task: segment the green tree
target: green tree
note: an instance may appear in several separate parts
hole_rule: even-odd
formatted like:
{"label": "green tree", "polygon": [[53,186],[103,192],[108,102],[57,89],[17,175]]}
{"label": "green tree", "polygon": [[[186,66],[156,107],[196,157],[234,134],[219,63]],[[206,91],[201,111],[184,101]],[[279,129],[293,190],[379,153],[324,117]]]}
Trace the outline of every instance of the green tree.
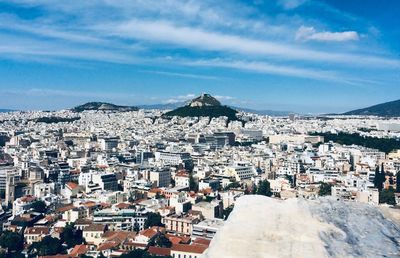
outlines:
{"label": "green tree", "polygon": [[0,237],[0,246],[3,248],[7,249],[8,254],[9,253],[14,252],[18,252],[22,251],[23,247],[23,237],[17,233],[8,231],[3,231]]}
{"label": "green tree", "polygon": [[120,258],[145,258],[147,254],[148,253],[144,250],[140,249],[136,249],[128,253],[124,254],[121,255]]}
{"label": "green tree", "polygon": [[43,238],[42,241],[34,243],[31,245],[31,249],[35,250],[38,256],[56,255],[57,254],[61,253],[64,251],[60,240],[56,238],[54,238],[48,235]]}
{"label": "green tree", "polygon": [[331,195],[331,191],[332,185],[328,183],[322,182],[320,184],[318,195],[319,193],[319,196],[324,196]]}
{"label": "green tree", "polygon": [[227,220],[233,210],[234,206],[232,205],[230,206],[229,206],[225,209],[223,210],[224,220]]}
{"label": "green tree", "polygon": [[399,193],[400,193],[400,172],[397,172],[396,175],[396,192]]}
{"label": "green tree", "polygon": [[172,246],[172,242],[164,235],[160,234],[154,239],[153,245],[159,247],[170,248]]}
{"label": "green tree", "polygon": [[144,228],[146,229],[151,227],[154,226],[163,226],[165,225],[161,223],[161,215],[158,213],[154,213],[151,212],[147,213],[147,219],[144,224]]}
{"label": "green tree", "polygon": [[194,178],[192,174],[194,173],[190,173],[189,176],[189,187],[190,191],[192,191],[197,192],[198,190],[198,183]]}
{"label": "green tree", "polygon": [[66,244],[68,248],[71,248],[75,246],[83,243],[83,239],[82,232],[81,230],[75,230],[73,224],[68,224],[64,229],[62,233],[61,234],[61,241]]}
{"label": "green tree", "polygon": [[380,180],[381,179],[380,175],[379,166],[376,166],[374,177],[374,187],[378,189],[380,192],[382,188],[382,184]]}
{"label": "green tree", "polygon": [[391,205],[396,205],[395,196],[395,192],[393,188],[391,187],[388,188],[390,189],[384,189],[380,192],[379,197],[379,202],[381,203],[385,203]]}
{"label": "green tree", "polygon": [[272,196],[272,193],[270,189],[270,184],[268,180],[266,179],[261,181],[260,181],[257,188],[257,195]]}
{"label": "green tree", "polygon": [[386,180],[386,174],[384,170],[384,165],[382,162],[381,169],[379,176],[380,174],[380,180],[382,187]]}
{"label": "green tree", "polygon": [[44,213],[46,212],[47,208],[46,204],[44,204],[46,203],[40,200],[39,200],[35,202],[34,202],[31,207],[35,212]]}

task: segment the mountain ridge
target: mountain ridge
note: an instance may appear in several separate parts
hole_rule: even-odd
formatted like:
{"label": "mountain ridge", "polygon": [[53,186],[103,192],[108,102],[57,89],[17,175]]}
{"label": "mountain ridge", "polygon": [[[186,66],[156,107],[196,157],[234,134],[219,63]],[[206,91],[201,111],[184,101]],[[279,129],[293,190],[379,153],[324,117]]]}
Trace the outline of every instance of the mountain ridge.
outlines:
{"label": "mountain ridge", "polygon": [[209,94],[203,94],[193,99],[186,105],[165,113],[163,116],[168,117],[176,116],[183,117],[207,117],[211,118],[224,116],[228,118],[228,121],[239,120],[237,116],[238,111],[227,106],[222,105],[217,99],[213,97]]}
{"label": "mountain ridge", "polygon": [[72,111],[76,112],[80,112],[93,110],[100,111],[117,111],[124,112],[131,111],[135,111],[139,110],[139,108],[134,106],[122,106],[104,102],[87,102],[87,103],[77,106],[71,109]]}
{"label": "mountain ridge", "polygon": [[400,100],[393,100],[395,101],[391,101],[378,104],[374,105],[364,108],[354,110],[343,113],[342,115],[366,115],[388,117],[399,117],[400,115]]}

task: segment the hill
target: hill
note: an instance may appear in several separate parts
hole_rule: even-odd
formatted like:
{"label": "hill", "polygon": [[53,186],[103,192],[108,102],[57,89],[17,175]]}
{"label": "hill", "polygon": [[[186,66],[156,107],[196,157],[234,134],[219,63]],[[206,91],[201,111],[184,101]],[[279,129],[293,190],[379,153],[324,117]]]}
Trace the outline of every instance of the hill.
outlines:
{"label": "hill", "polygon": [[164,114],[164,116],[170,117],[174,116],[187,117],[211,117],[209,118],[225,116],[228,117],[228,120],[238,120],[236,114],[239,112],[227,106],[222,105],[217,99],[208,94],[202,94],[202,95],[192,100],[186,105],[173,110]]}
{"label": "hill", "polygon": [[12,112],[16,110],[6,109],[0,109],[0,113]]}
{"label": "hill", "polygon": [[138,107],[142,109],[151,109],[168,110],[175,109],[181,107],[185,105],[185,102],[176,102],[172,103],[160,104],[155,104],[139,105]]}
{"label": "hill", "polygon": [[[235,110],[251,113],[260,115],[277,116],[287,116],[292,113],[295,113],[290,111],[269,110],[261,110],[251,109],[243,107],[229,106],[230,107]],[[137,106],[142,109],[152,109],[167,110],[176,109],[185,105],[187,103],[185,102],[174,102],[176,103],[159,104],[155,104],[141,105]]]}
{"label": "hill", "polygon": [[387,117],[400,117],[400,100],[395,100],[397,101],[393,101],[380,104],[372,106],[365,108],[355,110],[344,113],[343,115],[369,115]]}
{"label": "hill", "polygon": [[71,110],[75,112],[80,112],[92,110],[101,111],[117,111],[122,112],[133,111],[137,111],[138,109],[137,107],[129,106],[121,106],[109,103],[101,102],[89,102],[82,105],[75,107]]}

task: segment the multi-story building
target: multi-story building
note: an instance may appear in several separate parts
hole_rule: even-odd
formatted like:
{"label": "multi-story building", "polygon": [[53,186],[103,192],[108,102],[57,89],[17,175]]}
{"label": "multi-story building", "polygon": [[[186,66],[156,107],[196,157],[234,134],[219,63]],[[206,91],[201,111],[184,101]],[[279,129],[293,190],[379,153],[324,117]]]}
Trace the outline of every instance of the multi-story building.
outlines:
{"label": "multi-story building", "polygon": [[149,173],[149,179],[155,186],[160,187],[168,187],[171,183],[171,172],[169,168],[167,167],[168,168],[152,170]]}
{"label": "multi-story building", "polygon": [[205,219],[197,224],[193,225],[192,237],[196,238],[199,237],[209,239],[211,240],[219,230],[223,227],[224,223],[224,219]]}
{"label": "multi-story building", "polygon": [[120,210],[106,209],[102,209],[104,210],[95,211],[93,215],[93,223],[108,225],[109,229],[115,231],[119,230],[130,231],[143,230],[145,222],[147,218],[145,212],[137,211],[133,209],[124,209]]}
{"label": "multi-story building", "polygon": [[190,215],[191,214],[182,215],[172,214],[174,215],[167,216],[162,218],[162,223],[166,225],[165,226],[167,231],[172,232],[179,234],[186,235],[191,235],[193,231],[193,225],[194,225],[200,222],[200,218],[196,216]]}
{"label": "multi-story building", "polygon": [[15,197],[15,183],[19,181],[20,177],[15,167],[9,166],[0,166],[0,193],[4,193],[4,196],[0,198],[4,198],[6,204],[14,201]]}
{"label": "multi-story building", "polygon": [[257,174],[256,170],[254,166],[247,162],[236,162],[236,163],[232,165],[225,168],[225,174],[236,179],[236,181],[247,180],[257,176]]}

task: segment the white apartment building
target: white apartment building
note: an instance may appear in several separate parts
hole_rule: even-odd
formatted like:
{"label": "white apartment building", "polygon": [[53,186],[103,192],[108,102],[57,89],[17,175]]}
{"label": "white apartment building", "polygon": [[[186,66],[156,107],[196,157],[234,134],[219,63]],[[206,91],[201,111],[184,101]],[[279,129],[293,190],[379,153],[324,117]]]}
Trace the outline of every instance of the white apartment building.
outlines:
{"label": "white apartment building", "polygon": [[225,175],[232,177],[233,177],[237,180],[235,181],[247,180],[257,176],[257,173],[255,167],[248,162],[237,162],[232,165],[225,168]]}

